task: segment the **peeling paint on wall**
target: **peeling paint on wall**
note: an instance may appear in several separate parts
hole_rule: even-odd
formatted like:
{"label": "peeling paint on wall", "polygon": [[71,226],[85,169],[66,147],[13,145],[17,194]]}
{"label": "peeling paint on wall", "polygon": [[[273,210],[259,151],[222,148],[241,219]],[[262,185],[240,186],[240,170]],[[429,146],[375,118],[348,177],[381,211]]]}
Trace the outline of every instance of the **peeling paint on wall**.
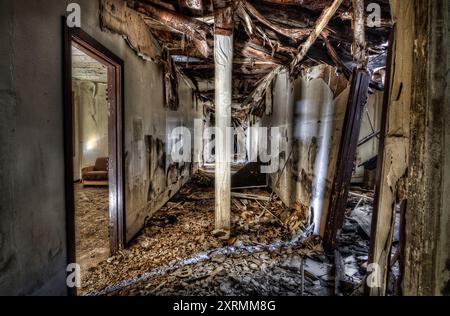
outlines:
{"label": "peeling paint on wall", "polygon": [[145,59],[155,61],[161,54],[161,50],[158,43],[150,31],[143,18],[136,12],[127,7],[126,1],[118,0],[101,0],[101,18],[102,26],[123,36],[132,49],[135,50],[138,55]]}

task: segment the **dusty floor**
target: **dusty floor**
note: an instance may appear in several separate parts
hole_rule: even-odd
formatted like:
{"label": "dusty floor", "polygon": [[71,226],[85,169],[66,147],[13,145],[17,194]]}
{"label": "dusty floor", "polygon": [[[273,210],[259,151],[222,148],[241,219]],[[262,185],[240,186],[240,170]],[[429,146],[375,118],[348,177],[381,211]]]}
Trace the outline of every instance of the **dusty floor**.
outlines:
{"label": "dusty floor", "polygon": [[[273,215],[268,212],[262,213],[265,202],[233,198],[232,209],[232,237],[226,241],[221,241],[211,235],[214,229],[214,197],[213,180],[203,174],[197,176],[148,222],[145,228],[128,249],[90,269],[82,277],[83,287],[81,294],[88,295],[280,295],[325,296],[334,292],[333,259],[325,255],[318,238],[312,237],[305,239],[302,229],[305,223],[304,211],[297,209],[287,209],[278,198],[268,204],[268,209]],[[359,277],[351,267],[358,266],[358,274],[365,264],[362,251],[356,262],[351,262],[347,270],[354,283],[352,288],[347,288],[346,296],[352,294],[360,281]],[[358,245],[359,236],[357,225],[349,219],[349,225],[353,225],[352,237]],[[260,190],[245,192],[268,198],[269,192]],[[349,251],[348,258],[354,254]]]}
{"label": "dusty floor", "polygon": [[80,184],[75,184],[75,218],[76,240],[76,247],[77,263],[80,264],[82,273],[87,271],[98,265],[102,261],[106,260],[109,256],[109,245],[108,216],[109,200],[107,187],[84,187]]}

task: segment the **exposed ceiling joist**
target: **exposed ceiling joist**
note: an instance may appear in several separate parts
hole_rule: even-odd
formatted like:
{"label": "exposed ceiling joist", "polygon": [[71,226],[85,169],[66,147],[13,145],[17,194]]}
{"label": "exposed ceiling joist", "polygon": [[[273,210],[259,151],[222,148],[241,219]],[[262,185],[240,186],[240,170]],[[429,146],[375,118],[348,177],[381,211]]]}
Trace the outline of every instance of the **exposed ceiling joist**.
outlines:
{"label": "exposed ceiling joist", "polygon": [[[333,65],[348,77],[349,71],[355,63],[354,31],[352,0],[333,1],[329,0],[238,0],[233,2],[235,15],[231,25],[234,29],[234,63],[233,80],[237,82],[235,94],[236,102],[240,101],[244,103],[246,96],[254,104],[263,98],[265,90],[270,84],[279,67],[291,67],[294,77],[304,67],[322,63]],[[213,31],[216,27],[215,7],[220,8],[220,3],[229,4],[229,2],[217,0],[213,6],[213,0],[114,0],[123,2],[128,11],[132,11],[145,21],[149,32],[158,42],[159,46],[173,56],[176,67],[194,81],[200,83],[205,80],[209,82],[214,79]],[[385,44],[392,25],[390,14],[389,0],[376,1],[382,6],[381,26],[377,28],[367,28],[365,33],[367,55],[370,62],[368,67],[382,68],[384,62],[387,48]],[[258,83],[262,85],[261,89],[250,92]],[[116,31],[126,29],[115,26]],[[368,12],[363,12],[365,19]],[[135,45],[138,51],[140,45]]]}

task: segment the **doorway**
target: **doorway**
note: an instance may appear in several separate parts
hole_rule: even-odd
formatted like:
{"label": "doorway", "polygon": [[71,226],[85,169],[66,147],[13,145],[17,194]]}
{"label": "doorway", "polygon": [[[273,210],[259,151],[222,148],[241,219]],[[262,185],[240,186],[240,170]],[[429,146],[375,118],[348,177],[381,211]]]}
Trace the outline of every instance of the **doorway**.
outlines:
{"label": "doorway", "polygon": [[123,61],[116,56],[80,28],[67,28],[64,22],[64,98],[66,193],[68,263],[80,263],[81,273],[113,255],[124,246],[123,139]]}

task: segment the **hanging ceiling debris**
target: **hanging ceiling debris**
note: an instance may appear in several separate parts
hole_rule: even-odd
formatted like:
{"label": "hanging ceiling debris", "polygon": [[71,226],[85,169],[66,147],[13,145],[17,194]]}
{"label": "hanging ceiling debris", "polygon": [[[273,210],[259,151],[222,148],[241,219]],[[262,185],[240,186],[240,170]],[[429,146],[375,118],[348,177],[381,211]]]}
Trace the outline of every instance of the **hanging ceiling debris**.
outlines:
{"label": "hanging ceiling debris", "polygon": [[[335,66],[338,71],[348,78],[354,65],[353,47],[354,39],[354,15],[351,1],[313,0],[234,0],[234,52],[233,103],[240,104],[243,108],[255,106],[258,100],[264,98],[265,90],[277,73],[277,69],[291,66],[296,63],[293,75],[297,76],[301,69],[323,63]],[[102,21],[104,26],[126,37],[135,50],[144,55],[149,55],[154,59],[154,50],[150,50],[148,43],[157,40],[159,46],[171,56],[177,68],[192,80],[200,98],[214,102],[214,12],[212,0],[141,0],[137,1],[119,0],[103,0]],[[366,28],[368,67],[371,71],[382,69],[386,64],[387,43],[392,24],[388,0],[378,0],[381,10],[381,22],[378,28]],[[374,76],[371,85],[372,89],[384,89],[380,76]],[[145,22],[146,30],[128,25],[133,21]],[[319,25],[329,9],[333,9],[323,26]],[[262,84],[260,96],[256,90]],[[138,40],[136,34],[143,38]],[[365,12],[367,18],[369,13]]]}

